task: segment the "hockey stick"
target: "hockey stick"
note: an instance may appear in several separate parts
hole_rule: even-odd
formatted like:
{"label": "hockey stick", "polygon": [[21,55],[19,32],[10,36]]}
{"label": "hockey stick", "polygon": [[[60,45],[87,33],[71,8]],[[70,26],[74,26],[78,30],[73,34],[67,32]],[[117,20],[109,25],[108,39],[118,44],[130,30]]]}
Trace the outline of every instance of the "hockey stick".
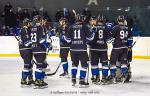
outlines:
{"label": "hockey stick", "polygon": [[61,64],[60,62],[56,70],[52,73],[46,74],[46,76],[51,76],[56,74]]}
{"label": "hockey stick", "polygon": [[19,38],[18,39],[16,35],[14,35],[14,36],[18,42],[20,41]]}
{"label": "hockey stick", "polygon": [[136,41],[132,44],[131,48],[133,48],[137,41]]}
{"label": "hockey stick", "polygon": [[89,86],[89,79],[88,81],[89,77],[89,66],[90,62],[88,62],[88,66],[87,75],[87,83]]}
{"label": "hockey stick", "polygon": [[12,31],[13,35],[19,43],[20,39],[16,37],[18,36],[10,29],[8,30]]}
{"label": "hockey stick", "polygon": [[138,41],[140,40],[141,36],[139,35],[138,34],[137,38],[132,45],[131,48],[135,47],[134,46],[137,42]]}
{"label": "hockey stick", "polygon": [[134,46],[140,38],[140,37],[139,35],[132,45],[131,49],[132,48],[134,47]]}

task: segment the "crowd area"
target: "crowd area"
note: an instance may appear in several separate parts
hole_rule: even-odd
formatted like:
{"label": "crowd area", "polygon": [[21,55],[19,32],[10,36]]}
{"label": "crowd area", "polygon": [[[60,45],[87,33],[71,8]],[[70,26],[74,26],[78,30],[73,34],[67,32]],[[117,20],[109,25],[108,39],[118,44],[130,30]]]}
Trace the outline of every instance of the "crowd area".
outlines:
{"label": "crowd area", "polygon": [[[65,18],[67,18],[71,25],[74,22],[75,18],[76,11],[74,10],[70,10],[66,8],[61,8],[57,10],[54,17],[49,16],[48,12],[42,7],[40,9],[34,8],[36,7],[30,8],[25,8],[17,7],[17,9],[18,10],[13,10],[16,9],[16,8],[13,7],[10,2],[6,2],[8,3],[4,6],[3,11],[4,12],[0,13],[1,14],[0,21],[0,36],[12,36],[13,34],[10,29],[15,28],[21,28],[22,22],[25,18],[32,19],[33,19],[34,16],[39,15],[40,15],[49,22],[53,23],[55,25],[59,20],[62,16],[63,15],[65,14]],[[133,28],[133,33],[136,33],[132,35],[140,35],[138,34],[142,35],[142,31],[141,30],[138,26],[136,22],[137,22],[137,20],[136,16],[132,17],[130,16],[126,16],[126,19],[128,23],[131,28]],[[83,15],[87,16],[86,17],[86,21],[84,22],[89,23],[89,20],[91,17],[93,15],[91,10],[87,8],[86,8],[82,10],[81,10]],[[110,20],[110,18],[107,18],[107,22],[110,23],[115,23],[115,20]]]}
{"label": "crowd area", "polygon": [[12,5],[8,2],[7,3],[4,7],[4,9],[1,15],[2,20],[0,22],[0,35],[9,36],[13,34],[8,30],[11,28],[16,27],[20,28],[21,26],[22,21],[26,18],[32,19],[33,17],[37,15],[41,15],[50,22],[51,22],[51,19],[46,11],[42,8],[41,7],[38,11],[36,8],[31,9],[29,8],[23,8],[19,7],[18,6],[17,11],[15,11]]}

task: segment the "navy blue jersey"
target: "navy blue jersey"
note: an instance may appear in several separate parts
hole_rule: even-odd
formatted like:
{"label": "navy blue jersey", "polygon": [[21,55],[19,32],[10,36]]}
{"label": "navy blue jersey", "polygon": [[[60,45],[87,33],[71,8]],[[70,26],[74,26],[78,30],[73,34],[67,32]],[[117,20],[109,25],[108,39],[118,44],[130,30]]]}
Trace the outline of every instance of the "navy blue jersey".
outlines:
{"label": "navy blue jersey", "polygon": [[130,37],[132,37],[132,34],[129,27],[126,25],[117,25],[112,29],[112,33],[111,31],[112,35],[113,39],[114,38],[113,48],[116,49],[121,48],[125,48],[129,45],[128,44],[127,42]]}
{"label": "navy blue jersey", "polygon": [[[64,28],[59,26],[56,31],[57,31],[57,35],[61,36],[62,35],[66,35],[67,33],[68,27],[67,26],[65,27]],[[68,43],[65,41],[60,39],[60,48],[70,48],[70,43]]]}
{"label": "navy blue jersey", "polygon": [[69,27],[67,34],[67,36],[66,37],[71,40],[71,51],[86,51],[87,49],[87,44],[86,46],[87,42],[87,39],[91,39],[92,33],[92,31],[91,33],[87,26],[81,23],[77,22],[76,23]]}
{"label": "navy blue jersey", "polygon": [[19,48],[23,48],[32,47],[30,46],[25,46],[25,44],[31,40],[31,38],[30,33],[31,33],[29,28],[27,28],[23,27],[22,29],[21,27],[21,31],[20,35],[19,35],[21,40],[19,42]]}
{"label": "navy blue jersey", "polygon": [[90,41],[90,46],[92,50],[100,49],[105,50],[107,50],[108,46],[107,48],[107,41],[111,36],[110,31],[109,33],[107,26],[105,24],[99,23],[101,24],[98,24],[95,26],[97,30],[96,31],[94,39],[91,43]]}
{"label": "navy blue jersey", "polygon": [[33,26],[31,29],[31,37],[32,45],[40,45],[43,39],[44,41],[45,39],[46,34],[43,27],[41,26]]}
{"label": "navy blue jersey", "polygon": [[45,43],[47,39],[47,37],[46,39],[47,35],[42,26],[38,25],[39,26],[34,25],[36,26],[31,27],[31,34],[32,48],[33,53],[40,53],[38,52],[42,53],[46,53],[46,48],[47,48],[45,44],[47,43]]}

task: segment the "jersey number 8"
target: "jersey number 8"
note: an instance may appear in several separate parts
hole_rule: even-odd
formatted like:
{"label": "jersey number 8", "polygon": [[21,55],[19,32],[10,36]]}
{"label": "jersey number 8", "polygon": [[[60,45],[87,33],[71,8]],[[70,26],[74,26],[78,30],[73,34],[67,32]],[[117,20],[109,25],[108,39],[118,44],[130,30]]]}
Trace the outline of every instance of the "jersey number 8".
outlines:
{"label": "jersey number 8", "polygon": [[99,39],[102,39],[103,37],[103,30],[99,30],[98,32],[99,36]]}

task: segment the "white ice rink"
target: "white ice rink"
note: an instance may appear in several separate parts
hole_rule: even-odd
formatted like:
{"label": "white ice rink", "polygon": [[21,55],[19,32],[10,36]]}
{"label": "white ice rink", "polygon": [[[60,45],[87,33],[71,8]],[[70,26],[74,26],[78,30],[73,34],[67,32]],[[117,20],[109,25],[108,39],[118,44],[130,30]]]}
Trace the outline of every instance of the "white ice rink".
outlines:
{"label": "white ice rink", "polygon": [[[75,96],[150,96],[150,60],[138,60],[140,59],[133,60],[132,64],[131,64],[133,76],[132,81],[131,83],[124,84],[104,85],[94,85],[90,83],[90,87],[88,88],[73,88],[71,85],[71,80],[66,78],[59,78],[59,76],[58,76],[62,71],[62,66],[59,70],[58,73],[54,76],[49,77],[45,80],[48,82],[49,86],[47,89],[41,89],[25,88],[21,88],[20,85],[21,70],[23,67],[23,62],[21,58],[20,57],[16,58],[11,58],[0,58],[0,96],[72,96],[70,95]],[[48,61],[48,62],[51,68],[52,73],[58,65],[60,60],[58,59],[60,58],[50,58],[49,56]],[[70,62],[69,62],[70,64],[72,63]]]}

